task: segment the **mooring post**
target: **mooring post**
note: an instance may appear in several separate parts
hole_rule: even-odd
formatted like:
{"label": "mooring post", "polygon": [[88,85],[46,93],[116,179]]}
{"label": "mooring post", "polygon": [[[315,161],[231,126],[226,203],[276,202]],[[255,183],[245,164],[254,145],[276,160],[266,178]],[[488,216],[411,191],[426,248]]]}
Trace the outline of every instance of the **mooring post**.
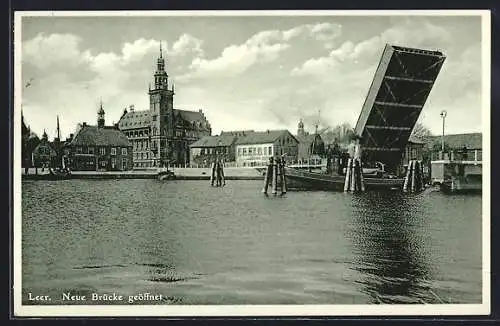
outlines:
{"label": "mooring post", "polygon": [[278,158],[275,158],[275,159],[273,163],[273,168],[272,185],[272,194],[277,194],[277,190],[278,174]]}
{"label": "mooring post", "polygon": [[210,178],[211,182],[211,186],[214,186],[214,182],[216,177],[216,162],[214,162],[216,161],[212,162],[211,169],[211,176]]}
{"label": "mooring post", "polygon": [[356,180],[357,176],[356,173],[356,159],[353,158],[351,162],[351,177],[350,191],[354,192],[356,189]]}
{"label": "mooring post", "polygon": [[416,180],[415,176],[416,168],[416,161],[414,160],[412,160],[411,173],[411,191],[414,192],[416,191]]}
{"label": "mooring post", "polygon": [[408,191],[409,181],[410,183],[411,166],[412,161],[409,161],[407,167],[407,169],[403,186],[403,191],[406,192]]}
{"label": "mooring post", "polygon": [[273,164],[273,158],[271,157],[270,156],[269,161],[264,178],[264,186],[262,190],[263,194],[267,194],[268,189],[270,182],[271,184],[271,180],[273,173],[273,168],[272,170]]}
{"label": "mooring post", "polygon": [[416,173],[416,189],[417,191],[421,191],[423,188],[423,177],[422,173],[421,162],[417,160],[416,163],[416,169],[415,167]]}
{"label": "mooring post", "polygon": [[221,180],[222,186],[225,186],[225,181],[224,166],[224,162],[222,159],[220,162],[220,168]]}
{"label": "mooring post", "polygon": [[348,192],[349,190],[350,184],[351,178],[350,180],[351,175],[350,175],[351,170],[352,160],[350,157],[347,162],[346,169],[345,179],[344,188],[344,192]]}
{"label": "mooring post", "polygon": [[365,191],[365,187],[363,173],[363,167],[361,159],[360,162],[360,172],[361,170],[360,177],[361,191],[363,192]]}
{"label": "mooring post", "polygon": [[282,194],[285,194],[287,192],[286,187],[286,180],[285,165],[285,161],[286,160],[282,159],[281,169],[282,181]]}
{"label": "mooring post", "polygon": [[355,166],[354,170],[355,174],[355,187],[354,191],[360,191],[361,189],[361,170],[360,161],[357,159],[355,159]]}
{"label": "mooring post", "polygon": [[216,166],[216,186],[219,187],[221,186],[221,168],[220,163],[217,159]]}

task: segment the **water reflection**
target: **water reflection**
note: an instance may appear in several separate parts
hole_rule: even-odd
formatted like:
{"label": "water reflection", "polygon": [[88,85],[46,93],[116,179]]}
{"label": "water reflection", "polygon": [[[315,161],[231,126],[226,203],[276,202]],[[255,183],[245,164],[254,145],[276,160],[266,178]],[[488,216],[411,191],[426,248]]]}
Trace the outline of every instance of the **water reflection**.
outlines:
{"label": "water reflection", "polygon": [[352,222],[349,233],[354,249],[354,257],[351,268],[360,272],[360,279],[356,281],[361,285],[362,291],[370,295],[373,303],[421,303],[430,301],[428,283],[427,281],[430,277],[430,270],[426,258],[423,237],[423,224],[425,216],[422,205],[417,205],[417,196],[407,196],[397,193],[377,193],[367,193],[353,197],[352,206]]}

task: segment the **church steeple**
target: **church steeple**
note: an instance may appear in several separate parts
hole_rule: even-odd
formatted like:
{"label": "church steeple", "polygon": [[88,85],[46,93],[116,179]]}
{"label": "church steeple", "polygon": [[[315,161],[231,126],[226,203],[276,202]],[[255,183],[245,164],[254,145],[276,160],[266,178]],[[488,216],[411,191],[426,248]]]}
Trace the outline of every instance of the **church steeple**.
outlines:
{"label": "church steeple", "polygon": [[99,128],[103,128],[105,124],[105,110],[104,112],[103,107],[102,98],[100,101],[100,107],[98,111],[98,116],[97,123]]}
{"label": "church steeple", "polygon": [[298,136],[301,136],[305,134],[304,128],[304,124],[302,118],[301,118],[298,124],[298,128],[297,133]]}

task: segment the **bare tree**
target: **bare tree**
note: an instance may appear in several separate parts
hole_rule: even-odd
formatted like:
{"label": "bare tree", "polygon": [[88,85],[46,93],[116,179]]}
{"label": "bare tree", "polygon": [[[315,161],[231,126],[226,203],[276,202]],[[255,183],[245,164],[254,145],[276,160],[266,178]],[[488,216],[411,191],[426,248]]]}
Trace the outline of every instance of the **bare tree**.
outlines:
{"label": "bare tree", "polygon": [[412,136],[421,140],[424,140],[432,135],[431,131],[421,123],[419,122],[417,122],[414,127],[412,131]]}

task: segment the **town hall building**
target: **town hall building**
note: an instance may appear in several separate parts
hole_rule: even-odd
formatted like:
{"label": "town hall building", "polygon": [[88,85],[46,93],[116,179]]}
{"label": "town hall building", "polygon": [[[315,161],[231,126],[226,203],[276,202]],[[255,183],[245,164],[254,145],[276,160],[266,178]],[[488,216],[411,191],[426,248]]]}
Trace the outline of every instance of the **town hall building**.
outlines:
{"label": "town hall building", "polygon": [[211,125],[201,110],[193,111],[174,109],[173,100],[175,93],[173,84],[169,85],[167,72],[165,68],[165,60],[160,46],[160,55],[157,61],[157,68],[154,74],[154,87],[149,86],[149,93],[150,105],[149,110],[135,110],[133,106],[125,110],[118,123],[119,130],[123,131],[133,146],[133,159],[135,168],[148,167],[160,167],[168,165],[185,166],[189,164],[190,152],[189,145],[205,136],[211,136]]}

